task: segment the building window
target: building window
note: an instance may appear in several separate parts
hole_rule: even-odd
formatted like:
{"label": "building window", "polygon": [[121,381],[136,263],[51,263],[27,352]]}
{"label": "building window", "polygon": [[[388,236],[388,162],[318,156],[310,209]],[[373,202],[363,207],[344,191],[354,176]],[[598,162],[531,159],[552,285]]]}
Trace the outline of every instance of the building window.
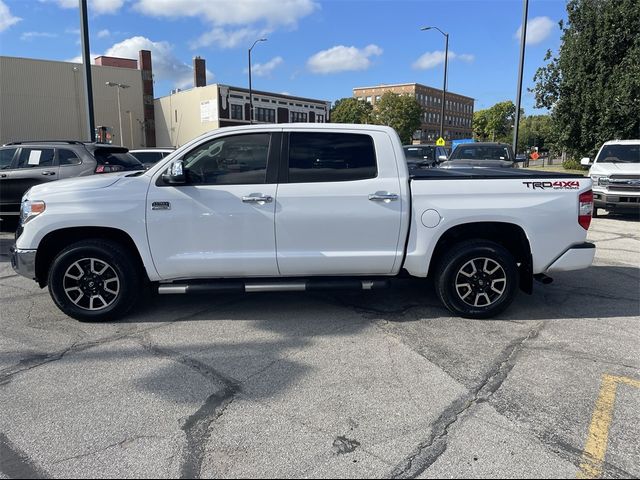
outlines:
{"label": "building window", "polygon": [[243,120],[243,106],[241,105],[231,104],[231,119],[238,120]]}
{"label": "building window", "polygon": [[366,100],[369,104],[370,102],[371,104],[372,98],[371,96],[367,96],[366,99]]}
{"label": "building window", "polygon": [[325,122],[325,118],[324,115],[318,115],[320,114],[316,115],[316,122],[319,123],[323,123]]}
{"label": "building window", "polygon": [[381,97],[381,95],[380,97],[379,95],[375,97],[375,99],[376,103],[380,101]]}
{"label": "building window", "polygon": [[290,113],[290,123],[295,123],[306,122],[308,121],[308,117],[306,112],[299,112],[293,111],[291,112]]}
{"label": "building window", "polygon": [[262,122],[275,123],[275,109],[258,107],[256,109],[256,120]]}

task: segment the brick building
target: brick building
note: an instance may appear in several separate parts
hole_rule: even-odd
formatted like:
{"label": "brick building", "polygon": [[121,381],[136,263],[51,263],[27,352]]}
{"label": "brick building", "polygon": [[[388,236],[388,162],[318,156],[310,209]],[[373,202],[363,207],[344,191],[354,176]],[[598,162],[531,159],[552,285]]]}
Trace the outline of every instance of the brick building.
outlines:
{"label": "brick building", "polygon": [[[423,109],[422,118],[422,123],[419,134],[416,132],[415,140],[424,143],[432,143],[439,137],[440,129],[440,120],[442,104],[442,90],[415,83],[406,83],[402,84],[386,84],[369,87],[358,87],[353,89],[353,96],[370,103],[374,106],[384,93],[388,91],[398,94],[405,94],[414,96]],[[446,91],[446,97],[444,129],[444,137],[447,141],[472,137],[472,125],[474,105],[474,99],[452,92]]]}

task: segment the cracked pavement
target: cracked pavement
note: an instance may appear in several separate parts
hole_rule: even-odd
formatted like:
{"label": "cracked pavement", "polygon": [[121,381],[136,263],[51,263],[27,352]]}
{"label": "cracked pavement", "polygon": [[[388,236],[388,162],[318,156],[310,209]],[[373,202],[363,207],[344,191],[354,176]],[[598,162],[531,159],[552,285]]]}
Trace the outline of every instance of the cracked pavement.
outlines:
{"label": "cracked pavement", "polygon": [[[358,478],[560,478],[577,476],[603,374],[640,378],[640,222],[631,217],[606,215],[593,220],[588,238],[597,244],[596,262],[590,270],[555,274],[553,285],[536,285],[533,296],[519,294],[511,308],[494,320],[469,320],[450,317],[425,281],[398,278],[386,292],[226,294],[205,297],[151,296],[123,322],[99,324],[79,323],[63,315],[36,283],[13,274],[8,259],[11,233],[0,235],[0,478],[112,478],[289,477]],[[624,386],[618,388],[603,466],[604,478],[640,477],[640,389]]]}

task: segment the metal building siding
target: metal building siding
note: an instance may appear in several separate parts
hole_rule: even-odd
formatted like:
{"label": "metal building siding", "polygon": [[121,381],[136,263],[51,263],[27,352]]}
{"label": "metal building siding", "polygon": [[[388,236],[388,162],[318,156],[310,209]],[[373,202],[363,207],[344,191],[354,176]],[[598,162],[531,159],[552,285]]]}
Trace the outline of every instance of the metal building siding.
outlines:
{"label": "metal building siding", "polygon": [[[0,145],[12,141],[34,139],[87,139],[84,84],[81,64],[0,56]],[[128,110],[132,111],[134,135],[134,146],[142,146],[141,130],[136,118],[143,119],[142,86],[141,71],[133,69],[93,66],[92,71],[96,125],[106,125],[112,127],[117,136],[113,143],[119,143],[118,115],[115,87],[105,87],[106,80],[127,84],[132,87],[121,91],[121,106],[125,146],[131,146]]]}

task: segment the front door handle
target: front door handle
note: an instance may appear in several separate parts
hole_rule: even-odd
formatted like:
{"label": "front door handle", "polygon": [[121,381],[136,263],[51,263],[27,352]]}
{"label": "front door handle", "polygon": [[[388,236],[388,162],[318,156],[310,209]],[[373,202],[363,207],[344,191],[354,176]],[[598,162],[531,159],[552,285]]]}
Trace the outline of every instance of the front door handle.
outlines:
{"label": "front door handle", "polygon": [[243,196],[241,200],[245,203],[271,203],[273,200],[272,196],[259,194],[255,194],[253,195],[247,196]]}
{"label": "front door handle", "polygon": [[44,171],[40,173],[43,175],[50,176],[55,175],[55,172],[53,171]]}
{"label": "front door handle", "polygon": [[374,201],[383,201],[387,203],[391,201],[395,201],[398,200],[399,196],[398,194],[386,192],[377,192],[369,195],[369,200]]}

